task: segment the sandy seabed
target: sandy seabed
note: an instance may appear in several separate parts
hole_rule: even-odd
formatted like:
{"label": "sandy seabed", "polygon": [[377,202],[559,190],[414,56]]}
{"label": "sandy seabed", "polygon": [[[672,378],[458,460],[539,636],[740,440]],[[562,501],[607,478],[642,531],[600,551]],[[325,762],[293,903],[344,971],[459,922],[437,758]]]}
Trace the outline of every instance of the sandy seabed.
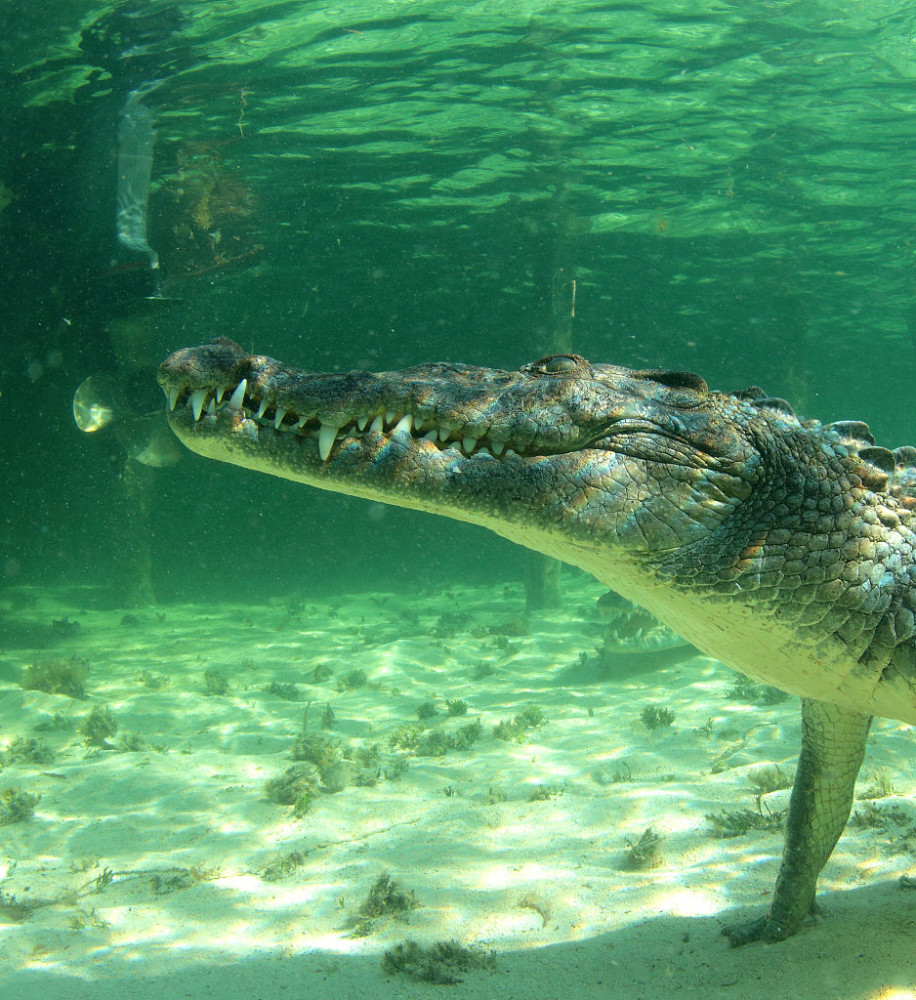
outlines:
{"label": "sandy seabed", "polygon": [[[901,889],[901,877],[916,868],[915,728],[878,719],[860,780],[857,813],[821,879],[822,917],[786,943],[731,950],[721,926],[763,910],[775,877],[783,837],[775,825],[724,838],[709,817],[748,810],[771,818],[785,806],[788,790],[760,791],[778,767],[791,776],[800,738],[797,700],[768,704],[735,688],[737,675],[687,647],[654,654],[597,654],[609,627],[595,609],[600,586],[573,576],[563,610],[526,616],[521,586],[455,587],[435,593],[364,593],[263,603],[166,605],[135,612],[107,608],[97,590],[12,588],[0,594],[0,793],[7,796],[0,828],[0,995],[8,1000],[331,997],[352,1000],[450,996],[499,1000],[738,998],[742,1000],[902,1000],[916,997],[916,892]],[[432,966],[451,986],[412,976],[408,941],[427,949],[449,941],[471,950],[471,965]],[[23,688],[36,668],[63,665],[84,676],[84,698]],[[646,708],[673,711],[673,724],[650,729],[641,718]],[[419,722],[418,709],[429,702],[437,713]],[[493,731],[520,716],[519,732]]]}

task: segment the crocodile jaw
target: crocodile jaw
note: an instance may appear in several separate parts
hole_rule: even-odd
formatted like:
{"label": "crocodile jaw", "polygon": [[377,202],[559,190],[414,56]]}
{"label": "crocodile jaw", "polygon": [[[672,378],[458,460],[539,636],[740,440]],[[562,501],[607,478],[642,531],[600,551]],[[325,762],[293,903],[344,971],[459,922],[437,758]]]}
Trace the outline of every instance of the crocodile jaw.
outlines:
{"label": "crocodile jaw", "polygon": [[[210,371],[206,379],[188,379],[173,359],[188,352],[178,352],[164,364],[160,378],[169,401],[168,424],[186,447],[202,456],[327,490],[479,524],[529,548],[607,575],[610,562],[605,539],[589,531],[588,497],[598,488],[611,490],[621,461],[611,451],[591,449],[548,455],[524,456],[494,436],[474,436],[478,428],[454,415],[436,425],[376,399],[382,394],[380,385],[368,381],[368,373],[359,373],[364,395],[357,404],[344,384],[351,376],[295,373],[295,388],[287,379],[285,391],[271,390],[272,402],[265,408],[261,388],[285,383],[268,359],[249,359],[244,380],[236,380],[238,364],[225,364],[224,384],[216,384]],[[333,402],[349,396],[348,409],[333,409]]]}
{"label": "crocodile jaw", "polygon": [[671,447],[687,454],[656,473],[623,451],[621,442],[653,434],[665,441],[657,416],[666,406],[656,397],[666,389],[628,369],[591,365],[573,356],[559,359],[576,367],[575,377],[549,370],[540,362],[513,373],[459,365],[432,364],[390,373],[317,374],[290,368],[263,356],[250,356],[231,341],[220,339],[208,345],[175,352],[160,368],[159,378],[169,402],[169,423],[185,445],[203,456],[323,488],[480,524],[530,547],[595,571],[599,552],[606,576],[611,561],[650,558],[704,535],[729,512],[736,498],[722,494],[706,466],[672,436]]}

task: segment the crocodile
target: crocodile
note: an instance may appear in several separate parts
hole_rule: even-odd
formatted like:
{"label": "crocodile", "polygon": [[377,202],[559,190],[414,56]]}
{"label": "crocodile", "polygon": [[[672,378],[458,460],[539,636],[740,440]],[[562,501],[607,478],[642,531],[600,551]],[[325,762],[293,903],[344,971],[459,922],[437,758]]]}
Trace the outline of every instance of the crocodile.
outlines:
{"label": "crocodile", "polygon": [[702,651],[750,677],[801,697],[802,741],[775,888],[767,912],[724,928],[733,945],[784,939],[796,933],[815,905],[816,881],[846,825],[873,715],[916,725],[916,448],[879,448],[863,422],[801,420],[786,402],[753,387],[734,393],[714,391],[696,374],[673,370],[633,370],[565,353],[542,358],[513,372],[453,363],[423,364],[393,372],[310,373],[249,353],[228,339],[176,351],[159,367],[171,427],[185,446],[203,456],[322,488],[483,525],[514,542],[580,567],[627,599],[645,608]]}

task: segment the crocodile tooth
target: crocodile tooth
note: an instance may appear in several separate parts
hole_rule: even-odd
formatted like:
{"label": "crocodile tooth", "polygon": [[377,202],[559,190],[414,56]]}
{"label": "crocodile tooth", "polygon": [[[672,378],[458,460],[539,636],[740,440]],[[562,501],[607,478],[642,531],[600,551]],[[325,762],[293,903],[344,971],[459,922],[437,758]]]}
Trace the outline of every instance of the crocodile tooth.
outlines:
{"label": "crocodile tooth", "polygon": [[438,440],[438,432],[434,429],[428,432],[422,436],[422,439],[434,443]]}
{"label": "crocodile tooth", "polygon": [[374,418],[370,427],[370,432],[379,432],[383,430],[384,425],[382,416],[379,415]]}
{"label": "crocodile tooth", "polygon": [[268,408],[269,404],[267,400],[262,399],[258,409],[257,415],[257,419],[260,420]]}
{"label": "crocodile tooth", "polygon": [[399,415],[396,411],[390,410],[385,411],[385,423],[389,425],[395,423],[399,419]]}
{"label": "crocodile tooth", "polygon": [[357,426],[360,431],[364,431],[369,419],[369,416],[363,416],[357,419]]}
{"label": "crocodile tooth", "polygon": [[322,422],[320,427],[318,444],[320,457],[322,461],[326,461],[330,453],[337,436],[339,429],[338,425],[327,424]]}
{"label": "crocodile tooth", "polygon": [[217,387],[215,394],[215,401],[218,406],[221,403],[226,392],[228,391],[226,387]]}
{"label": "crocodile tooth", "polygon": [[288,411],[286,408],[277,408],[275,417],[274,422],[274,428],[279,430],[280,426],[282,423],[283,419]]}
{"label": "crocodile tooth", "polygon": [[170,411],[174,410],[178,400],[179,394],[179,390],[174,387],[170,387],[168,391],[168,402]]}
{"label": "crocodile tooth", "polygon": [[462,445],[465,451],[469,454],[473,452],[477,444],[477,439],[471,436],[467,436],[462,439]]}
{"label": "crocodile tooth", "polygon": [[498,456],[501,455],[505,447],[504,442],[492,441],[491,446],[493,454]]}
{"label": "crocodile tooth", "polygon": [[440,427],[438,431],[438,436],[440,441],[444,441],[448,438],[451,433],[449,429],[444,427]]}
{"label": "crocodile tooth", "polygon": [[307,422],[307,416],[303,416],[298,419],[296,424],[297,428],[301,430]]}
{"label": "crocodile tooth", "polygon": [[414,429],[417,431],[423,430],[422,429],[425,424],[425,417],[419,416],[414,419]]}
{"label": "crocodile tooth", "polygon": [[251,440],[254,444],[258,444],[258,424],[253,420],[249,418],[243,418],[235,432]]}
{"label": "crocodile tooth", "polygon": [[198,389],[191,394],[189,402],[192,408],[195,422],[199,420],[202,412],[207,393],[205,389]]}
{"label": "crocodile tooth", "polygon": [[247,379],[242,379],[234,391],[227,404],[229,408],[236,409],[241,409],[244,399],[245,393],[247,389]]}
{"label": "crocodile tooth", "polygon": [[210,416],[215,416],[217,412],[216,406],[214,398],[211,398],[207,407],[206,413]]}
{"label": "crocodile tooth", "polygon": [[412,415],[408,413],[401,418],[391,432],[393,434],[404,431],[409,434],[411,432],[413,420]]}

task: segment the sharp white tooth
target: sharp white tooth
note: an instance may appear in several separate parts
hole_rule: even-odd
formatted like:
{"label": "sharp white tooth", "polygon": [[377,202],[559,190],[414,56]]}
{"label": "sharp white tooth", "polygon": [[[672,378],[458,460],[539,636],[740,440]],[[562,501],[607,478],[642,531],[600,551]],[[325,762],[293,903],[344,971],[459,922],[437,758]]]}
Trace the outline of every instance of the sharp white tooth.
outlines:
{"label": "sharp white tooth", "polygon": [[215,416],[217,411],[216,409],[215,400],[211,398],[207,407],[207,414],[210,416]]}
{"label": "sharp white tooth", "polygon": [[360,431],[364,431],[369,419],[368,416],[364,416],[357,419],[357,426]]}
{"label": "sharp white tooth", "polygon": [[370,427],[370,432],[381,432],[384,428],[383,417],[379,415],[374,418]]}
{"label": "sharp white tooth", "polygon": [[217,405],[221,403],[225,394],[228,390],[224,387],[218,387],[215,393],[215,400]]}
{"label": "sharp white tooth", "polygon": [[288,411],[286,408],[278,408],[275,415],[274,424],[275,429],[279,430],[280,426],[282,423],[283,419]]}
{"label": "sharp white tooth", "polygon": [[435,443],[438,438],[438,432],[434,429],[424,434],[422,439],[428,441]]}
{"label": "sharp white tooth", "polygon": [[440,427],[438,431],[438,436],[440,441],[445,441],[449,436],[451,432],[450,430],[444,427]]}
{"label": "sharp white tooth", "polygon": [[414,419],[414,429],[417,431],[423,430],[422,429],[425,424],[425,419],[421,416]]}
{"label": "sharp white tooth", "polygon": [[405,414],[398,422],[391,432],[393,434],[404,431],[409,434],[412,428],[413,419],[411,414]]}
{"label": "sharp white tooth", "polygon": [[307,417],[303,416],[299,418],[296,424],[297,428],[301,430],[307,422]]}
{"label": "sharp white tooth", "polygon": [[337,425],[326,424],[322,422],[320,427],[318,444],[320,457],[322,461],[326,461],[330,453],[339,429]]}
{"label": "sharp white tooth", "polygon": [[189,400],[191,405],[195,421],[199,421],[207,393],[205,389],[198,389],[192,393]]}
{"label": "sharp white tooth", "polygon": [[227,404],[229,408],[236,409],[241,409],[247,387],[247,379],[242,379],[234,391]]}
{"label": "sharp white tooth", "polygon": [[174,387],[170,387],[168,391],[168,403],[170,412],[175,409],[179,395],[179,390]]}
{"label": "sharp white tooth", "polygon": [[388,410],[385,413],[385,423],[389,425],[397,421],[398,417],[398,413],[396,411]]}
{"label": "sharp white tooth", "polygon": [[257,419],[260,420],[264,415],[267,409],[269,404],[267,400],[262,399],[258,409],[257,415]]}
{"label": "sharp white tooth", "polygon": [[493,454],[498,456],[501,455],[505,447],[504,442],[492,441],[491,444]]}
{"label": "sharp white tooth", "polygon": [[477,439],[473,437],[467,436],[462,439],[462,445],[465,451],[469,454],[473,452],[477,444]]}
{"label": "sharp white tooth", "polygon": [[485,446],[480,446],[477,450],[476,455],[484,455],[491,456],[489,449]]}

